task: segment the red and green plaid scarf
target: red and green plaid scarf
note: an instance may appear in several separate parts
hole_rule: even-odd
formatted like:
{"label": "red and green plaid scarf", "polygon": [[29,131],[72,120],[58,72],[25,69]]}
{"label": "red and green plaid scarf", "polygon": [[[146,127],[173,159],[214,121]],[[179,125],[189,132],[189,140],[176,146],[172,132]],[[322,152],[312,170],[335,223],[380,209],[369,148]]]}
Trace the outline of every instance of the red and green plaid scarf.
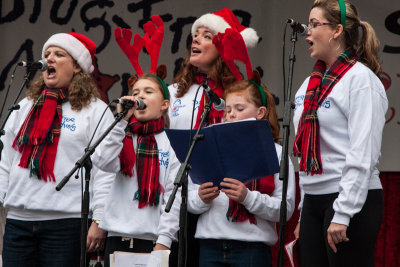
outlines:
{"label": "red and green plaid scarf", "polygon": [[[216,123],[220,123],[222,119],[224,114],[224,113],[223,109],[222,111],[215,110],[213,106],[212,106],[209,113],[208,120],[208,125],[216,124]],[[201,116],[203,112],[204,108],[204,106],[208,98],[207,93],[204,91],[201,99],[199,107],[195,125],[194,129],[198,129],[200,125],[201,120]],[[223,91],[222,87],[218,86],[219,87],[215,87],[215,83],[213,80],[209,80],[209,86],[212,90],[214,92],[221,98],[223,97]],[[198,84],[202,84],[204,81],[206,77],[200,75],[196,75],[195,78],[195,82]],[[202,125],[204,126],[202,127],[207,126],[207,125]]]}
{"label": "red and green plaid scarf", "polygon": [[30,110],[15,139],[12,147],[22,153],[19,165],[21,168],[30,168],[30,176],[34,176],[47,182],[49,179],[55,183],[54,166],[61,129],[62,117],[62,109],[61,105],[67,98],[68,88],[58,89],[49,89],[45,88],[36,100]]}
{"label": "red and green plaid scarf", "polygon": [[[163,131],[164,127],[164,123],[163,118],[156,120],[149,121],[144,123],[140,122],[133,115],[126,129],[126,135],[123,141],[123,147],[119,156],[121,167],[121,172],[129,177],[133,177],[133,168],[136,161],[136,165],[138,184],[138,189],[134,196],[134,200],[139,200],[138,208],[142,208],[148,206],[158,206],[159,202],[159,196],[163,193],[163,189],[159,182],[159,166],[158,149],[156,140],[154,134]],[[132,136],[135,132],[137,135],[137,143],[136,156],[134,150]]]}
{"label": "red and green plaid scarf", "polygon": [[[232,222],[243,222],[249,220],[250,224],[257,224],[256,220],[254,215],[249,212],[243,205],[230,199],[229,200],[229,206],[228,210],[226,214],[227,219]],[[253,191],[258,191],[261,193],[271,195],[275,188],[274,179],[274,175],[270,175],[262,178],[245,183],[246,187]]]}
{"label": "red and green plaid scarf", "polygon": [[299,122],[297,134],[294,142],[293,155],[302,157],[301,158],[299,167],[301,171],[305,171],[309,174],[313,175],[322,173],[323,169],[320,152],[320,139],[319,124],[317,110],[332,90],[335,85],[356,62],[356,57],[353,51],[345,49],[332,65],[328,71],[324,74],[326,67],[325,63],[319,59],[316,63],[309,81],[304,101],[304,109]]}

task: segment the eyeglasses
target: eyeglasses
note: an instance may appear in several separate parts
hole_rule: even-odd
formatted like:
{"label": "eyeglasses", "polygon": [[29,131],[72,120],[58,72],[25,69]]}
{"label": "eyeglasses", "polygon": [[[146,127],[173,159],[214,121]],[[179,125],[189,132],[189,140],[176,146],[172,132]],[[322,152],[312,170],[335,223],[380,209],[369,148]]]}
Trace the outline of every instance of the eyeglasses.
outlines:
{"label": "eyeglasses", "polygon": [[310,29],[316,28],[316,27],[320,26],[329,25],[333,25],[332,23],[328,22],[310,21],[312,22],[309,22],[308,27]]}

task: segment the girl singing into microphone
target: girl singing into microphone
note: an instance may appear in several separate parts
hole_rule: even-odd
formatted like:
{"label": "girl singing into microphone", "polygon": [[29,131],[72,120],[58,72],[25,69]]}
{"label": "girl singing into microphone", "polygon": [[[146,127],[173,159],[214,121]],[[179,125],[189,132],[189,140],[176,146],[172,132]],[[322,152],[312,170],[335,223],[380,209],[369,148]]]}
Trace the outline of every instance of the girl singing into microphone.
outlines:
{"label": "girl singing into microphone", "polygon": [[[121,31],[118,27],[115,31],[116,41],[131,61],[139,77],[134,76],[129,79],[129,87],[132,91],[132,96],[121,97],[125,101],[132,101],[136,103],[127,113],[123,120],[119,122],[102,144],[94,156],[100,168],[109,172],[117,173],[105,206],[105,215],[98,226],[108,231],[105,254],[105,266],[109,266],[109,256],[115,251],[144,252],[148,253],[154,250],[166,250],[170,249],[172,241],[176,239],[176,234],[178,227],[180,199],[180,193],[176,193],[176,198],[169,213],[164,212],[165,206],[174,187],[173,183],[180,164],[175,155],[164,130],[168,123],[167,114],[169,103],[169,92],[163,80],[166,75],[166,69],[164,65],[157,68],[157,60],[164,30],[164,26],[160,17],[154,15],[151,20],[143,26],[146,32],[144,39],[136,34],[133,46],[130,45],[132,33],[128,28]],[[137,62],[137,57],[144,44],[149,52],[152,62],[149,74],[144,74]],[[137,102],[137,98],[141,99],[147,107],[140,110],[136,109]],[[122,105],[118,103],[118,111],[122,112]],[[154,31],[148,29],[153,27]]]}

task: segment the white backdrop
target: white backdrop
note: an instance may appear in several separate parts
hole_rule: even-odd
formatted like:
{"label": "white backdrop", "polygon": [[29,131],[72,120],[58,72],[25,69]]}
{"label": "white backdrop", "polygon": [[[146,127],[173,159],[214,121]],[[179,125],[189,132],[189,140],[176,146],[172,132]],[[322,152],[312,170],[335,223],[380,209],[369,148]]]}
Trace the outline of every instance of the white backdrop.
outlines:
{"label": "white backdrop", "polygon": [[[96,55],[100,73],[97,77],[102,86],[103,98],[114,99],[127,92],[124,83],[128,73],[132,73],[133,69],[114,41],[113,30],[118,26],[131,28],[133,32],[144,35],[140,26],[154,14],[161,15],[165,22],[165,37],[159,62],[167,64],[169,74],[166,81],[171,83],[175,66],[179,59],[186,56],[186,46],[191,24],[194,19],[207,12],[214,12],[226,7],[231,8],[243,24],[249,25],[256,30],[262,39],[256,48],[249,51],[253,66],[262,68],[263,81],[279,99],[278,112],[279,116],[283,116],[283,105],[282,50],[284,23],[289,17],[303,23],[307,22],[312,0],[252,0],[248,1],[184,0],[111,0],[89,1],[67,0],[44,1],[36,0],[8,0],[0,2],[0,34],[1,38],[0,61],[0,105],[2,104],[12,71],[16,63],[22,60],[29,61],[40,59],[42,46],[49,36],[54,33],[75,31],[87,35],[98,45],[98,51]],[[386,116],[387,122],[384,133],[380,170],[385,171],[399,171],[400,117],[400,65],[400,0],[353,0],[352,2],[357,6],[362,19],[371,23],[376,30],[381,43],[381,57],[386,77],[384,81],[389,101],[389,110]],[[314,60],[310,58],[304,40],[300,37],[296,45],[296,57],[292,93],[292,98],[302,82],[311,72]],[[24,69],[18,68],[6,106],[9,107],[22,83]],[[149,58],[142,53],[141,60],[145,71],[149,69]],[[288,38],[291,30],[287,30],[286,63],[287,67],[290,43]],[[3,112],[1,122],[6,118]]]}

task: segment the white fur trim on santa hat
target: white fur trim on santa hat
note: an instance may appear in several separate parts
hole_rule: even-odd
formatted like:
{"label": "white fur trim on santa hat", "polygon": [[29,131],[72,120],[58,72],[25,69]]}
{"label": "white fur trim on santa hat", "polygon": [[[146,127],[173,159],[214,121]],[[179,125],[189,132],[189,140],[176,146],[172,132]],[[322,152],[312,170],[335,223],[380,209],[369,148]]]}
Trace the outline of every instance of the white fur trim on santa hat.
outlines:
{"label": "white fur trim on santa hat", "polygon": [[222,17],[211,13],[208,13],[203,15],[194,22],[191,30],[192,36],[193,38],[195,34],[197,29],[202,26],[206,27],[211,30],[213,34],[216,34],[220,32],[223,33],[227,28],[231,28],[231,27]]}
{"label": "white fur trim on santa hat", "polygon": [[[208,14],[203,15],[194,22],[191,29],[191,33],[193,38],[194,38],[197,29],[202,26],[206,27],[211,30],[214,35],[220,32],[224,33],[226,29],[231,27],[222,17],[211,13],[206,13]],[[259,38],[255,30],[251,28],[247,28],[240,32],[246,45],[246,47],[251,48],[255,47],[257,45]]]}
{"label": "white fur trim on santa hat", "polygon": [[252,28],[246,28],[240,32],[246,45],[248,48],[252,48],[256,46],[259,40],[259,38],[256,31]]}
{"label": "white fur trim on santa hat", "polygon": [[42,58],[44,61],[44,53],[47,48],[51,46],[56,46],[61,48],[67,51],[71,56],[71,57],[75,59],[84,72],[89,73],[93,73],[94,67],[92,64],[92,59],[89,50],[85,46],[85,45],[72,35],[65,33],[59,33],[51,36],[46,42],[43,47],[42,52]]}

